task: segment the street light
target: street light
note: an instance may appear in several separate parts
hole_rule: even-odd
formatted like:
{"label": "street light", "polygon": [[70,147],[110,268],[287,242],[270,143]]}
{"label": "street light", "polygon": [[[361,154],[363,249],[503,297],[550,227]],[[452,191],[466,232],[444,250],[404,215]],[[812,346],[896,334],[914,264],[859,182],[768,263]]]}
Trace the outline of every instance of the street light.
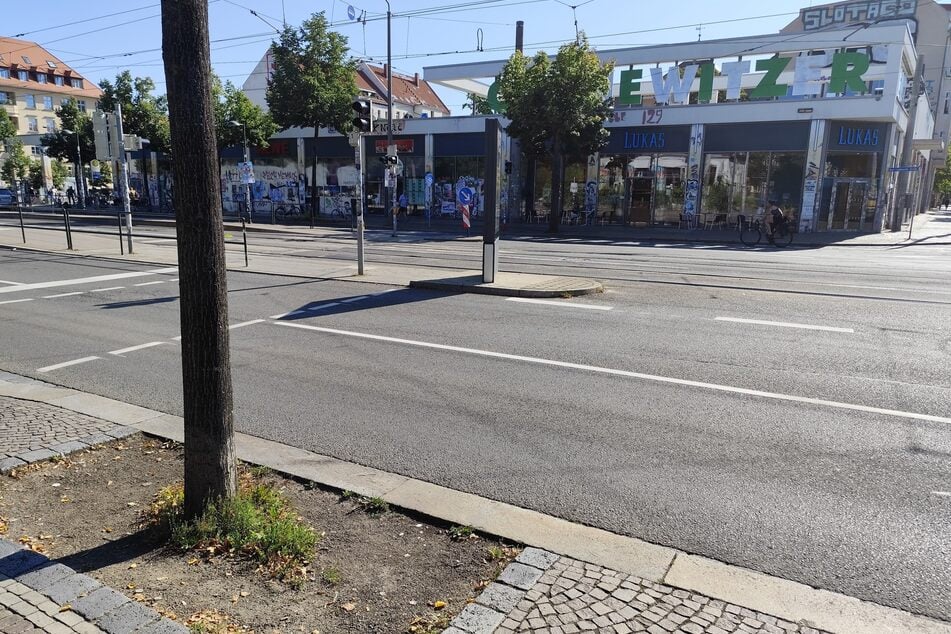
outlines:
{"label": "street light", "polygon": [[80,138],[79,130],[75,131],[67,129],[63,129],[62,131],[67,134],[76,134],[77,156],[77,172],[78,178],[77,183],[79,204],[81,208],[86,209],[84,190],[85,190],[85,182],[82,165]]}
{"label": "street light", "polygon": [[[249,149],[247,139],[246,124],[232,119],[229,124],[234,127],[241,127],[243,134],[243,161],[246,163],[250,162]],[[251,206],[251,198],[250,183],[244,183],[245,187],[245,203],[249,223],[252,219]]]}

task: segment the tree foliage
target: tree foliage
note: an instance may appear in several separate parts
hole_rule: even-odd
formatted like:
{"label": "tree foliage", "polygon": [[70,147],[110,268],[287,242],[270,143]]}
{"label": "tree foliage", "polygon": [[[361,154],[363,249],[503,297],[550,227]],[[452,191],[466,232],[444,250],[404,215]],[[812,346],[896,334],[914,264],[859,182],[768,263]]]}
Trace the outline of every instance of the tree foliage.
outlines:
{"label": "tree foliage", "polygon": [[95,157],[95,146],[92,120],[87,114],[79,110],[77,102],[73,99],[68,99],[56,112],[61,124],[59,129],[52,133],[45,134],[41,139],[41,143],[46,149],[46,154],[52,158],[65,160],[74,163],[78,162],[76,132],[79,132],[82,157],[84,164]]}
{"label": "tree foliage", "polygon": [[944,167],[936,171],[933,190],[939,198],[947,198],[951,199],[951,167]]}
{"label": "tree foliage", "polygon": [[7,157],[0,167],[0,175],[8,183],[12,183],[28,178],[31,160],[26,153],[22,141],[16,140],[7,146]]}
{"label": "tree foliage", "polygon": [[550,231],[557,231],[560,221],[565,159],[581,159],[596,151],[606,142],[608,134],[603,125],[611,109],[609,90],[613,63],[602,64],[583,34],[578,41],[563,45],[553,59],[541,51],[530,61],[520,52],[516,52],[506,64],[498,80],[500,92],[506,104],[506,115],[511,122],[507,129],[510,136],[519,139],[525,153],[537,156],[547,151],[553,160],[552,208],[550,215]]}
{"label": "tree foliage", "polygon": [[152,151],[168,153],[170,145],[170,139],[167,97],[154,95],[155,85],[150,77],[134,77],[126,69],[117,75],[114,82],[102,79],[100,86],[104,93],[99,102],[99,109],[108,112],[115,112],[117,103],[122,105],[123,133],[148,139]]}
{"label": "tree foliage", "polygon": [[57,160],[51,160],[51,176],[53,187],[56,189],[61,189],[65,183],[66,179],[69,174],[69,169],[67,165]]}
{"label": "tree foliage", "polygon": [[16,136],[17,131],[16,127],[7,112],[5,108],[0,107],[0,145],[4,144],[10,139]]}
{"label": "tree foliage", "polygon": [[356,62],[348,58],[347,37],[331,31],[324,12],[313,15],[298,27],[286,26],[280,34],[278,41],[272,43],[271,52],[274,68],[273,75],[267,89],[266,98],[273,119],[281,128],[330,126],[340,131],[346,131],[350,126],[352,100],[358,94],[355,80]]}
{"label": "tree foliage", "polygon": [[212,76],[212,93],[215,110],[216,139],[218,151],[229,146],[244,146],[244,131],[241,126],[232,125],[234,121],[245,124],[248,146],[267,147],[269,138],[279,130],[270,114],[252,102],[245,93],[228,80],[223,85],[217,76]]}
{"label": "tree foliage", "polygon": [[463,109],[470,109],[474,115],[490,115],[494,113],[493,109],[488,99],[474,93],[468,93],[467,98],[467,102],[463,105]]}

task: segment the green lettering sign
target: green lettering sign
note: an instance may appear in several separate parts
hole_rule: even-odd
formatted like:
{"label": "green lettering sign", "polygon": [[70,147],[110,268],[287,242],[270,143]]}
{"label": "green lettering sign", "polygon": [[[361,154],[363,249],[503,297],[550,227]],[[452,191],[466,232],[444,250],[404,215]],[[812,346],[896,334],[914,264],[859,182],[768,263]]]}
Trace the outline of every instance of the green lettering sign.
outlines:
{"label": "green lettering sign", "polygon": [[829,85],[829,92],[836,93],[841,93],[849,89],[858,93],[866,92],[868,88],[861,75],[870,68],[870,58],[865,54],[856,52],[834,53],[831,71],[831,77]]}
{"label": "green lettering sign", "polygon": [[703,64],[700,68],[700,80],[698,98],[698,103],[710,103],[712,99],[713,89],[713,83],[715,72],[714,64]]}
{"label": "green lettering sign", "polygon": [[642,69],[631,69],[629,70],[623,70],[620,75],[620,82],[618,103],[622,105],[640,105],[642,102],[642,97],[638,94],[641,88],[641,82],[636,80],[642,79]]}
{"label": "green lettering sign", "polygon": [[787,66],[791,58],[785,57],[777,57],[775,58],[757,60],[755,70],[758,71],[766,71],[766,74],[757,86],[750,93],[750,98],[758,98],[779,97],[786,96],[788,88],[787,84],[777,84],[776,81]]}
{"label": "green lettering sign", "polygon": [[506,104],[500,100],[499,95],[498,81],[497,78],[490,86],[488,90],[487,97],[488,104],[494,113],[500,114],[504,114],[506,109]]}

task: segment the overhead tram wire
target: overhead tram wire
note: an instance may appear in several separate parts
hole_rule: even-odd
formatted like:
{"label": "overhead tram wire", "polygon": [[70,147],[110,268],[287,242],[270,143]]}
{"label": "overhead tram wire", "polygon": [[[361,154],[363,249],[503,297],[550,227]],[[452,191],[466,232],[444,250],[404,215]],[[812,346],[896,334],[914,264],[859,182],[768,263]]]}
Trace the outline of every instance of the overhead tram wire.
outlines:
{"label": "overhead tram wire", "polygon": [[135,12],[159,6],[160,3],[154,3],[152,4],[116,12],[73,21],[67,23],[40,28],[16,34],[9,37],[16,38],[21,38],[30,35],[43,32],[67,27],[116,16]]}

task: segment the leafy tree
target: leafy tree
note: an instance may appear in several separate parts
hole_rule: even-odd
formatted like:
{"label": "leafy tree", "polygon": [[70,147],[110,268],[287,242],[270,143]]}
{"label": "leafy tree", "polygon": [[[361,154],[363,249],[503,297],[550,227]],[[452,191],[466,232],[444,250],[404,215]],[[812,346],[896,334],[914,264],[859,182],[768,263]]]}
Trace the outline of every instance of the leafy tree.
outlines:
{"label": "leafy tree", "polygon": [[92,120],[89,115],[79,110],[77,102],[73,99],[68,99],[56,112],[61,124],[60,128],[54,132],[45,134],[40,141],[45,148],[48,156],[74,163],[78,163],[76,132],[80,132],[80,145],[83,162],[87,162],[95,158],[95,146]]}
{"label": "leafy tree", "polygon": [[[315,146],[320,127],[331,126],[339,131],[349,130],[352,112],[351,104],[358,91],[355,83],[356,61],[347,58],[347,37],[331,31],[324,12],[314,14],[298,28],[287,26],[280,32],[279,41],[272,43],[271,52],[275,71],[265,94],[273,120],[282,128],[299,127],[313,127]],[[316,172],[317,163],[315,154],[311,177],[312,191],[312,215],[316,217],[317,205]]]}
{"label": "leafy tree", "polygon": [[133,77],[127,69],[116,75],[115,82],[101,80],[100,86],[104,93],[99,102],[99,109],[108,112],[115,112],[117,104],[121,104],[123,121],[123,133],[149,139],[151,150],[158,152],[169,152],[170,139],[167,96],[154,96],[155,84],[150,77]]}
{"label": "leafy tree", "polygon": [[274,122],[270,114],[252,102],[245,93],[228,80],[223,85],[217,76],[212,77],[212,88],[215,110],[216,141],[219,152],[226,146],[244,146],[244,131],[241,126],[232,125],[233,121],[245,124],[248,146],[267,147],[269,138],[278,131],[278,127]]}
{"label": "leafy tree", "polygon": [[470,109],[474,115],[490,115],[494,113],[493,109],[488,99],[474,93],[468,93],[467,103],[463,104],[463,109]]}
{"label": "leafy tree", "polygon": [[60,190],[64,185],[69,172],[68,166],[62,162],[57,160],[51,160],[51,175],[53,187]]}
{"label": "leafy tree", "polygon": [[944,167],[936,171],[933,190],[935,193],[936,200],[940,201],[945,198],[951,199],[951,167]]}
{"label": "leafy tree", "polygon": [[30,161],[28,177],[28,181],[31,187],[37,192],[45,186],[45,179],[42,161],[34,159]]}
{"label": "leafy tree", "polygon": [[506,115],[511,122],[507,129],[511,136],[518,139],[529,155],[550,152],[552,159],[552,192],[549,230],[557,233],[560,223],[566,158],[579,160],[596,151],[606,142],[608,133],[602,126],[610,111],[609,87],[613,63],[602,64],[586,39],[582,34],[578,41],[561,46],[553,61],[541,51],[530,61],[520,52],[515,53],[506,64],[499,78],[499,87],[506,104]]}
{"label": "leafy tree", "polygon": [[5,108],[0,108],[0,145],[6,144],[6,141],[16,136],[17,130],[13,122],[10,118]]}
{"label": "leafy tree", "polygon": [[198,518],[210,503],[234,496],[236,488],[236,464],[233,423],[233,396],[229,346],[227,286],[221,200],[216,154],[215,115],[212,93],[207,0],[161,0],[162,46],[169,101],[174,205],[178,232],[178,248],[184,424],[184,514],[188,520]]}
{"label": "leafy tree", "polygon": [[12,184],[16,190],[18,181],[28,178],[31,160],[27,155],[24,149],[23,143],[18,140],[14,140],[7,148],[7,157],[0,167],[0,175],[7,182]]}
{"label": "leafy tree", "polygon": [[[110,162],[100,162],[99,166],[100,176],[99,180],[94,183],[95,186],[103,186],[112,184],[112,166]],[[92,178],[90,173],[90,182],[92,182]]]}

